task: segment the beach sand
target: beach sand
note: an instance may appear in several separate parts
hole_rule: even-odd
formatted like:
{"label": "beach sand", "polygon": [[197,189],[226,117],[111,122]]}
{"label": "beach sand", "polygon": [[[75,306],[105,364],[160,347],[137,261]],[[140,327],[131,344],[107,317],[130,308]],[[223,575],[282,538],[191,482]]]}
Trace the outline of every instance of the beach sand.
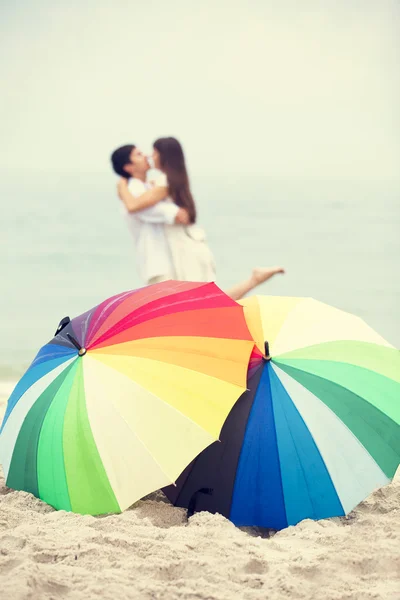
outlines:
{"label": "beach sand", "polygon": [[[254,529],[241,530],[219,515],[198,513],[187,522],[185,512],[168,504],[160,492],[134,506],[123,514],[97,518],[56,511],[27,493],[11,491],[5,487],[4,478],[0,473],[0,597],[6,599],[85,599],[98,598],[114,600],[134,599],[245,600],[296,598],[311,600],[317,598],[341,600],[400,599],[400,479],[399,471],[392,484],[374,493],[346,518],[338,518],[315,522],[308,520],[274,535]],[[0,412],[1,419],[6,404],[3,397]]]}

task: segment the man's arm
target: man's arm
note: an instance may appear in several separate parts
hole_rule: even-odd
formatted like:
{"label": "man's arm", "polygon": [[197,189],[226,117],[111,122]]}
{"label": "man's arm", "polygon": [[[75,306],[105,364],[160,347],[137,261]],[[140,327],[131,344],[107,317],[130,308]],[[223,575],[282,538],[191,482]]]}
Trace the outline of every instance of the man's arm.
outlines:
{"label": "man's arm", "polygon": [[161,201],[168,197],[168,188],[164,187],[155,187],[146,191],[138,197],[133,196],[128,187],[128,180],[124,178],[121,178],[117,186],[119,196],[129,213],[134,213],[155,205]]}
{"label": "man's arm", "polygon": [[190,218],[187,210],[178,206],[171,202],[159,202],[161,203],[143,210],[136,213],[136,217],[143,222],[152,223],[173,225],[174,224],[186,225],[190,224]]}
{"label": "man's arm", "polygon": [[[179,207],[171,202],[161,202],[162,198],[159,199],[157,204],[147,205],[147,208],[136,208],[142,206],[144,197],[144,204],[147,204],[146,196],[149,192],[144,192],[136,196],[131,192],[126,184],[127,180],[118,184],[118,193],[129,213],[135,213],[137,218],[143,222],[158,224],[175,224],[188,225],[190,220],[188,212],[184,209]],[[128,205],[134,207],[134,210],[129,210]],[[165,198],[165,192],[161,192]],[[161,193],[156,195],[157,199]],[[151,200],[154,200],[153,194]],[[167,195],[168,191],[166,187]]]}
{"label": "man's arm", "polygon": [[156,224],[167,224],[171,225],[177,222],[177,216],[179,221],[179,216],[180,208],[172,202],[160,202],[160,203],[135,213],[137,218],[141,221],[144,222]]}

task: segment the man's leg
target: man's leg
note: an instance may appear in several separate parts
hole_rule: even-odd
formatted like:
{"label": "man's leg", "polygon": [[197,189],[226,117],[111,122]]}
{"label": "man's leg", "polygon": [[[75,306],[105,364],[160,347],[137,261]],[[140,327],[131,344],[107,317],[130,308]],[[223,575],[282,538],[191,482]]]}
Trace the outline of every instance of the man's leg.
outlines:
{"label": "man's leg", "polygon": [[285,273],[285,270],[281,267],[272,267],[268,268],[257,268],[253,269],[252,274],[248,279],[235,285],[231,289],[225,292],[233,299],[237,300],[241,299],[245,295],[251,291],[259,285],[263,283],[275,275],[281,273]]}

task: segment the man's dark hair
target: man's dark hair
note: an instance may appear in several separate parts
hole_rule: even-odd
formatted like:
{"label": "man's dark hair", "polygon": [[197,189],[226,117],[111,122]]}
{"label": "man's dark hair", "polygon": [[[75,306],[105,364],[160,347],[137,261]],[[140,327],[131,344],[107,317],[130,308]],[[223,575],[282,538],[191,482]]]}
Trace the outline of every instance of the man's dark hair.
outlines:
{"label": "man's dark hair", "polygon": [[124,170],[124,166],[130,163],[130,156],[131,152],[135,149],[135,145],[130,144],[118,148],[112,153],[111,158],[112,166],[116,174],[120,175],[122,177],[128,178],[129,174]]}

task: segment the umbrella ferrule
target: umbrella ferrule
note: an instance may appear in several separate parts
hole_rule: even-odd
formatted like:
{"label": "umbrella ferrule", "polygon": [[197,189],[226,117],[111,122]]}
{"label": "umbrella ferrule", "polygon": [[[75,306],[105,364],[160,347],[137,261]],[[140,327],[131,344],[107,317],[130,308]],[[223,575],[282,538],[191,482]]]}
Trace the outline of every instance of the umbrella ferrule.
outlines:
{"label": "umbrella ferrule", "polygon": [[78,351],[78,355],[82,357],[83,356],[86,354],[87,350],[79,344],[79,342],[69,333],[65,334]]}
{"label": "umbrella ferrule", "polygon": [[263,359],[265,362],[269,362],[271,359],[269,347],[269,345],[268,341],[265,341],[265,356],[264,354]]}

